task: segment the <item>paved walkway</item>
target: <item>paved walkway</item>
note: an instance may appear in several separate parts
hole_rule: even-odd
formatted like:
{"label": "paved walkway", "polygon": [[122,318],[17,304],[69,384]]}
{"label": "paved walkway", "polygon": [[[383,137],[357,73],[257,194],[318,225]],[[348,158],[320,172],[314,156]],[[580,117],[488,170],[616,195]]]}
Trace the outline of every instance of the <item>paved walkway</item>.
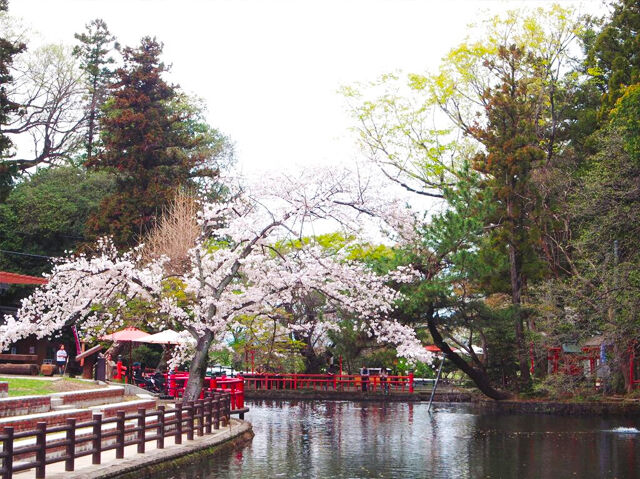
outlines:
{"label": "paved walkway", "polygon": [[[194,441],[188,441],[183,434],[182,445],[175,445],[173,436],[165,437],[165,449],[156,449],[156,441],[150,441],[146,443],[146,453],[138,454],[136,445],[127,446],[125,450],[124,459],[115,459],[115,449],[101,453],[101,465],[93,465],[91,455],[76,459],[74,472],[66,472],[64,461],[48,465],[46,469],[46,479],[84,479],[88,478],[97,479],[101,478],[105,479],[170,460],[221,444],[251,431],[251,423],[235,419],[231,419],[229,426],[220,429],[208,435],[194,437]],[[35,478],[35,469],[14,474],[13,478],[24,479]]]}

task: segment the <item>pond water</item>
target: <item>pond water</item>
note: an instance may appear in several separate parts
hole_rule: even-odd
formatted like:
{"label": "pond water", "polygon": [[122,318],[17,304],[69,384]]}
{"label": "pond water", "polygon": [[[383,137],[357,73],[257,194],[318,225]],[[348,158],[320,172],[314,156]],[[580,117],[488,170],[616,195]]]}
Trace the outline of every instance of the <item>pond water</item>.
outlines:
{"label": "pond water", "polygon": [[436,405],[430,415],[426,404],[287,401],[255,401],[247,403],[251,410],[245,418],[253,423],[255,436],[252,442],[230,453],[218,455],[191,465],[177,475],[169,476],[173,479],[246,478],[525,478],[640,478],[640,420],[628,418],[585,418],[487,413],[471,405]]}

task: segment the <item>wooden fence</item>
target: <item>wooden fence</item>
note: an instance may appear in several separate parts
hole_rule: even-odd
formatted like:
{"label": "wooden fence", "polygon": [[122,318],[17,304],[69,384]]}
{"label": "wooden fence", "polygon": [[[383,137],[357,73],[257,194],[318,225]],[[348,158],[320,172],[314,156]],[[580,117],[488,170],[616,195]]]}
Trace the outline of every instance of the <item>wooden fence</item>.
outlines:
{"label": "wooden fence", "polygon": [[[175,444],[181,444],[184,433],[187,440],[193,440],[195,435],[202,436],[228,424],[231,412],[230,394],[226,392],[214,392],[208,394],[206,398],[184,404],[176,403],[174,409],[166,410],[164,406],[160,406],[154,411],[148,411],[142,408],[135,414],[126,415],[124,411],[118,411],[116,417],[104,419],[100,413],[94,414],[91,421],[78,422],[73,418],[68,419],[65,425],[47,427],[47,422],[39,422],[36,429],[14,433],[13,427],[7,426],[0,435],[2,466],[0,473],[2,479],[11,479],[14,473],[34,468],[36,479],[45,478],[46,465],[65,461],[65,471],[74,471],[76,458],[92,455],[92,464],[101,464],[101,452],[115,449],[117,459],[124,458],[124,447],[137,444],[137,453],[144,453],[146,442],[155,441],[158,449],[164,448],[164,438],[173,436]],[[65,438],[47,441],[47,434],[65,433]],[[19,440],[35,438],[35,444],[19,446]]]}

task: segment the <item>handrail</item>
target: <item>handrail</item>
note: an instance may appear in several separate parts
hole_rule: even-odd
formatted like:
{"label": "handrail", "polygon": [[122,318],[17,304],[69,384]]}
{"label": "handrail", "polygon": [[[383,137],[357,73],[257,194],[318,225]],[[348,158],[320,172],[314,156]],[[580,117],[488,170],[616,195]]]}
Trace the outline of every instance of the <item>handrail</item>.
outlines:
{"label": "handrail", "polygon": [[[46,422],[37,422],[37,429],[15,433],[13,426],[6,426],[0,435],[2,467],[0,473],[1,479],[11,479],[14,473],[35,468],[35,479],[44,479],[47,465],[65,461],[65,471],[74,471],[76,458],[92,455],[92,464],[101,464],[101,452],[115,449],[117,458],[124,458],[124,447],[137,444],[137,453],[144,453],[147,441],[156,441],[156,447],[163,450],[165,437],[174,436],[176,444],[181,444],[183,434],[189,442],[194,439],[194,435],[202,436],[227,425],[232,412],[231,403],[232,394],[226,390],[206,391],[203,398],[183,404],[177,402],[173,409],[166,410],[164,406],[159,406],[157,410],[148,411],[144,408],[139,408],[136,413],[126,414],[124,410],[118,410],[115,418],[102,419],[102,413],[94,413],[91,421],[77,422],[75,418],[67,419],[66,424],[49,428]],[[36,444],[15,447],[15,440],[36,437]],[[59,438],[47,441],[47,434],[65,432],[65,439]],[[47,457],[47,452],[65,450],[64,454],[57,457]],[[77,446],[91,442],[91,448],[84,450],[77,450]],[[115,430],[103,430],[103,425],[115,424]],[[115,437],[114,444],[104,443],[104,439],[108,439]],[[174,419],[166,419],[172,413]],[[14,463],[19,459],[20,463]]]}
{"label": "handrail", "polygon": [[380,390],[386,392],[390,390],[414,393],[414,377],[413,372],[406,376],[398,375],[383,377],[376,375],[322,374],[295,374],[257,373],[244,375],[243,379],[247,388],[256,389],[289,389],[338,390],[342,391],[349,390],[373,391]]}

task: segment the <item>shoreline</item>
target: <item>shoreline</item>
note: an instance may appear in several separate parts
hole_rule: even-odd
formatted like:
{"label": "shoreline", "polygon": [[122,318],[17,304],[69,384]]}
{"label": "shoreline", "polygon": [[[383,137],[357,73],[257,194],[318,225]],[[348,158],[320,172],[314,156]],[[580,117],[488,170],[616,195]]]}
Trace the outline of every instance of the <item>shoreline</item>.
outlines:
{"label": "shoreline", "polygon": [[[577,402],[553,400],[534,400],[530,399],[497,401],[482,397],[466,392],[447,392],[445,393],[436,393],[434,397],[434,404],[459,403],[465,403],[477,406],[489,412],[517,414],[541,414],[565,416],[640,416],[640,400],[602,401]],[[430,392],[419,391],[412,394],[406,393],[395,393],[388,395],[374,393],[347,391],[277,390],[245,390],[245,400],[285,400],[330,401],[403,402],[417,403],[429,401]]]}

